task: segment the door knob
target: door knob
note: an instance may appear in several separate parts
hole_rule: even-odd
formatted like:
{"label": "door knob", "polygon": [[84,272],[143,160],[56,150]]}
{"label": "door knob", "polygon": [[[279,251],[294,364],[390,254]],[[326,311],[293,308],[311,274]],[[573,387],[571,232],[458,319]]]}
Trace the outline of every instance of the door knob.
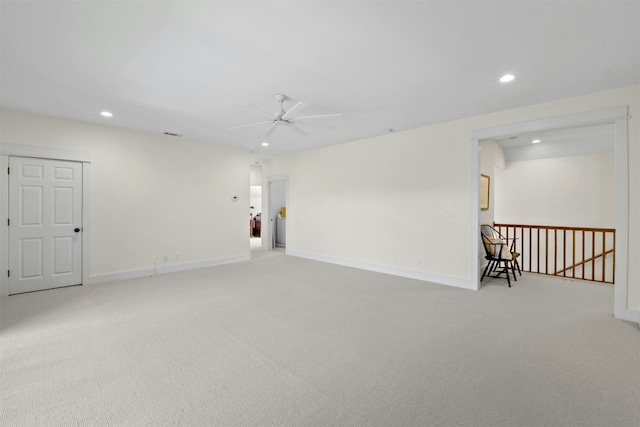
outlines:
{"label": "door knob", "polygon": [[74,232],[78,233],[80,230],[80,228],[76,228],[75,227]]}

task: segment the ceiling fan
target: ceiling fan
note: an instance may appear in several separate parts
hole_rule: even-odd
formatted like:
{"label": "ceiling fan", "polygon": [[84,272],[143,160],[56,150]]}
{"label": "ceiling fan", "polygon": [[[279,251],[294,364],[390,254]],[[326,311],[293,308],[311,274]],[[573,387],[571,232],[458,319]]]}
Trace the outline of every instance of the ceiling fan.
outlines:
{"label": "ceiling fan", "polygon": [[273,126],[266,132],[265,136],[269,136],[274,130],[280,126],[284,126],[293,130],[302,135],[309,135],[295,124],[299,121],[321,119],[341,116],[341,113],[298,116],[294,117],[294,114],[298,112],[309,104],[299,101],[286,112],[283,107],[283,102],[289,98],[283,94],[277,94],[273,97],[280,105],[279,109],[276,113],[271,113],[249,104],[240,104],[254,109],[268,116],[269,120],[261,122],[230,128],[230,130],[238,129],[269,124]]}

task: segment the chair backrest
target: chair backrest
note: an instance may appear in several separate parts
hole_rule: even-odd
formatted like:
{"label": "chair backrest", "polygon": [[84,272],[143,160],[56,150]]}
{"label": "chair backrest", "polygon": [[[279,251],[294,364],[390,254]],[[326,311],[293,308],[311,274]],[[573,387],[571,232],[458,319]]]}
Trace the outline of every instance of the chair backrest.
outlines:
{"label": "chair backrest", "polygon": [[487,259],[500,260],[511,260],[512,258],[511,254],[507,247],[507,241],[495,228],[487,224],[481,224],[481,237],[485,251],[486,257]]}
{"label": "chair backrest", "polygon": [[481,231],[482,235],[492,238],[497,238],[504,239],[504,238],[495,228],[488,224],[482,224],[481,227]]}

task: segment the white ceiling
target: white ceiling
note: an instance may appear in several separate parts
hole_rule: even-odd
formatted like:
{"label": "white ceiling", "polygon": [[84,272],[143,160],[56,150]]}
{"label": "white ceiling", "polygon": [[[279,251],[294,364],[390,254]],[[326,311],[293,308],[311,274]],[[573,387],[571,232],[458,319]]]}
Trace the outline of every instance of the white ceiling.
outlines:
{"label": "white ceiling", "polygon": [[[531,160],[615,152],[615,129],[613,123],[602,123],[593,125],[560,128],[509,136],[495,140],[504,150],[506,162]],[[538,139],[538,143],[531,142]]]}
{"label": "white ceiling", "polygon": [[539,140],[539,144],[550,144],[564,142],[581,143],[602,142],[608,146],[611,152],[614,150],[615,133],[613,123],[600,123],[598,124],[570,127],[566,127],[558,129],[551,129],[516,135],[495,139],[498,144],[507,149],[522,146],[531,146],[533,140]]}
{"label": "white ceiling", "polygon": [[[194,139],[238,146],[255,152],[276,155],[350,141],[486,113],[640,83],[640,2],[636,1],[259,1],[0,1],[0,100],[2,107],[159,133],[172,132]],[[310,105],[301,114],[343,113],[343,117],[298,124],[311,135],[301,136],[287,128],[280,127],[267,139],[269,147],[261,147],[268,125],[232,130],[228,128],[265,120],[259,112],[240,104],[245,103],[276,112],[275,93],[284,93],[290,97],[285,109],[301,99]],[[516,73],[516,81],[501,85],[497,79],[505,72]],[[107,120],[98,114],[106,109],[115,115]]]}

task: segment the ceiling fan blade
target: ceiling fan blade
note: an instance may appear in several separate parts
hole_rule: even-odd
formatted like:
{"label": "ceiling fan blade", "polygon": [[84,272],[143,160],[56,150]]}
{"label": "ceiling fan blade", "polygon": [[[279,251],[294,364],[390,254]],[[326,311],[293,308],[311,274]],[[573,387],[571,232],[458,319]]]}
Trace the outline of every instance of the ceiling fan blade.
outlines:
{"label": "ceiling fan blade", "polygon": [[273,132],[278,126],[277,122],[276,124],[273,125],[265,135],[265,137],[266,137],[270,136]]}
{"label": "ceiling fan blade", "polygon": [[229,128],[229,130],[233,130],[238,129],[251,127],[265,124],[269,124],[273,122],[271,121],[264,121],[266,122],[252,123],[254,124],[245,125]]}
{"label": "ceiling fan blade", "polygon": [[252,104],[241,103],[240,105],[248,107],[253,109],[269,117],[274,117],[274,113],[266,111],[258,107],[251,105]]}
{"label": "ceiling fan blade", "polygon": [[308,134],[303,130],[296,126],[292,124],[291,124],[287,126],[287,127],[292,129],[298,133],[302,135],[303,135],[307,136]]}
{"label": "ceiling fan blade", "polygon": [[283,119],[293,118],[291,117],[293,113],[302,109],[308,105],[308,104],[301,101],[298,102],[282,116],[282,120]]}
{"label": "ceiling fan blade", "polygon": [[318,115],[300,116],[295,118],[296,121],[301,120],[307,120],[320,119],[343,116],[342,115],[342,113],[336,113],[332,114],[324,114]]}

